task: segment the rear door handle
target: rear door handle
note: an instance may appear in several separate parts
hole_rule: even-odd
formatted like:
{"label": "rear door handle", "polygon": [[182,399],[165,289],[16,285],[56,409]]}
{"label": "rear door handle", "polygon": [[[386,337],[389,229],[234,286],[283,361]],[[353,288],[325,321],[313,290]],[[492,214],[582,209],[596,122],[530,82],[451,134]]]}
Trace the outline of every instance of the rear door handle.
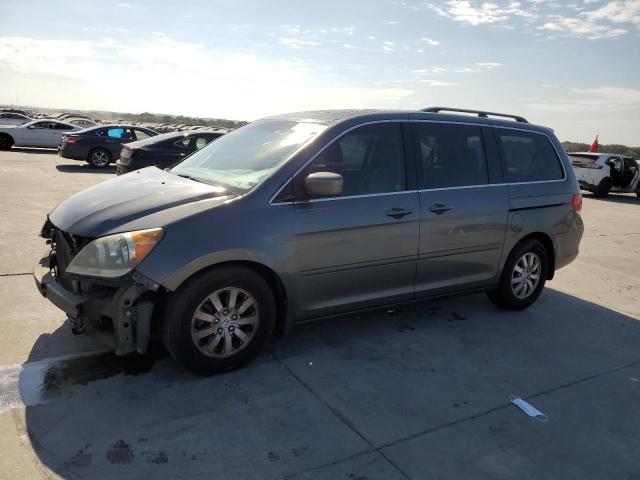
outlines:
{"label": "rear door handle", "polygon": [[392,208],[392,209],[386,212],[386,215],[396,219],[398,219],[410,214],[413,213],[412,210],[400,208]]}
{"label": "rear door handle", "polygon": [[430,211],[438,215],[440,215],[448,211],[453,209],[453,207],[448,206],[445,204],[439,203],[437,203],[429,207],[429,212]]}

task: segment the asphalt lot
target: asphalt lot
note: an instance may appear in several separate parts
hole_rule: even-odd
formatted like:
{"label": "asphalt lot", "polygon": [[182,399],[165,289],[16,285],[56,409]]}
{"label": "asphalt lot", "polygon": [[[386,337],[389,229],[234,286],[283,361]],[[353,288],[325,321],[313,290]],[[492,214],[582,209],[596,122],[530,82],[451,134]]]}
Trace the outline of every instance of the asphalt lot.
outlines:
{"label": "asphalt lot", "polygon": [[[583,214],[586,230],[579,259],[559,272],[535,305],[523,313],[498,312],[482,295],[443,300],[305,325],[271,347],[260,359],[241,371],[202,379],[181,370],[161,349],[146,358],[116,359],[91,337],[71,335],[63,314],[37,293],[31,274],[32,264],[46,246],[37,235],[47,212],[68,195],[115,175],[113,170],[97,171],[82,163],[64,160],[47,151],[19,149],[0,153],[0,453],[0,478],[114,478],[300,479],[549,478],[640,478],[640,279],[640,199],[622,194],[602,201],[585,196]],[[549,417],[546,424],[531,418],[509,403],[509,395],[520,395]]]}

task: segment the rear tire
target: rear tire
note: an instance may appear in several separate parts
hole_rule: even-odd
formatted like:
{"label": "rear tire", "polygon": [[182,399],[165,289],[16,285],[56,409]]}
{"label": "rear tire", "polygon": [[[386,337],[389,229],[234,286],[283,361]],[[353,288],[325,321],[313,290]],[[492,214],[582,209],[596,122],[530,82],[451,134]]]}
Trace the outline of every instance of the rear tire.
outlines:
{"label": "rear tire", "polygon": [[276,318],[276,304],[273,292],[265,280],[254,271],[244,267],[231,266],[217,268],[201,274],[186,282],[171,298],[167,307],[163,324],[163,340],[166,348],[179,363],[196,374],[209,375],[234,370],[245,366],[255,358],[271,338]]}
{"label": "rear tire", "polygon": [[112,162],[112,158],[111,154],[108,150],[101,148],[97,148],[92,150],[89,154],[87,161],[93,166],[97,168],[105,168]]}
{"label": "rear tire", "polygon": [[498,287],[494,290],[487,292],[489,298],[497,307],[507,310],[522,310],[527,308],[537,300],[545,285],[548,269],[548,261],[549,255],[543,244],[537,240],[531,239],[516,245],[509,256],[503,269]]}
{"label": "rear tire", "polygon": [[607,196],[609,193],[612,187],[612,182],[610,178],[606,177],[606,178],[602,179],[598,186],[596,188],[594,192],[594,196],[599,198],[603,198]]}
{"label": "rear tire", "polygon": [[10,135],[6,134],[0,134],[0,150],[7,150],[11,148],[14,144],[14,140],[13,139]]}

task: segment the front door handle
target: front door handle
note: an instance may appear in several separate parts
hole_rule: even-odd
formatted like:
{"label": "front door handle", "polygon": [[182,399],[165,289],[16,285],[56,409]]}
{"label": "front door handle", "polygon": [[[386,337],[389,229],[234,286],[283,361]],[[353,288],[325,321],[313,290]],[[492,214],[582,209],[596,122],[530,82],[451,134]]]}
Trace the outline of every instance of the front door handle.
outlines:
{"label": "front door handle", "polygon": [[447,206],[446,204],[439,203],[437,203],[429,207],[429,212],[430,211],[438,215],[440,215],[450,210],[454,207]]}
{"label": "front door handle", "polygon": [[400,208],[393,208],[385,213],[387,215],[393,218],[398,219],[410,214],[413,213],[412,210]]}

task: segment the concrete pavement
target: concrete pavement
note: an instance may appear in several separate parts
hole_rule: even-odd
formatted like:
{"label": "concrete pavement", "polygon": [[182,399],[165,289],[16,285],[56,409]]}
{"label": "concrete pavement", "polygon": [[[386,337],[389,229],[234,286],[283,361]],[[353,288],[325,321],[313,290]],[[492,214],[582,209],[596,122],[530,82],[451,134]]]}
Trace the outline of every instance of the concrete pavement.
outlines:
{"label": "concrete pavement", "polygon": [[[587,229],[578,260],[559,272],[533,308],[517,313],[498,311],[481,295],[436,301],[305,325],[273,345],[260,359],[241,371],[200,379],[185,372],[160,351],[147,358],[118,359],[100,352],[103,346],[89,337],[71,335],[61,313],[38,295],[29,272],[44,243],[37,235],[47,211],[69,194],[114,175],[37,151],[0,152],[0,398],[0,478],[183,478],[258,479],[587,478],[634,478],[640,475],[640,418],[636,413],[640,394],[640,284],[636,274],[640,266],[640,228],[637,224],[640,199],[626,195],[604,200],[585,198],[583,215]],[[511,395],[521,395],[550,418],[546,424],[530,418],[508,402]]]}

